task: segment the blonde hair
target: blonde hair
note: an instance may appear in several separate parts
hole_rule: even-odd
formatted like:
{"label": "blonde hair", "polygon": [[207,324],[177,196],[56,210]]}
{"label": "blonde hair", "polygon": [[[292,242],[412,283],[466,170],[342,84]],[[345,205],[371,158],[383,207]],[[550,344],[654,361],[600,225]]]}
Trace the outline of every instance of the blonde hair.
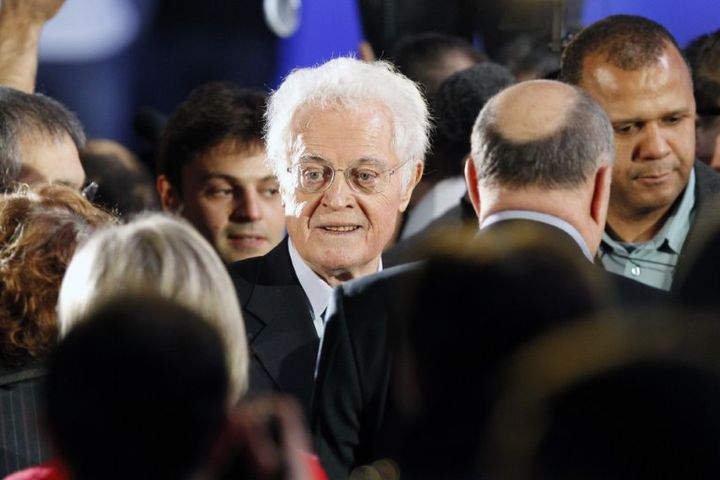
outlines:
{"label": "blonde hair", "polygon": [[62,283],[58,305],[58,318],[61,336],[66,335],[68,331],[98,305],[120,294],[154,292],[198,313],[219,332],[226,349],[226,359],[230,376],[230,400],[237,401],[247,389],[249,357],[244,325],[235,289],[223,263],[209,244],[190,224],[180,218],[161,213],[149,213],[140,216],[127,224],[104,229],[97,233],[78,249],[69,265]]}

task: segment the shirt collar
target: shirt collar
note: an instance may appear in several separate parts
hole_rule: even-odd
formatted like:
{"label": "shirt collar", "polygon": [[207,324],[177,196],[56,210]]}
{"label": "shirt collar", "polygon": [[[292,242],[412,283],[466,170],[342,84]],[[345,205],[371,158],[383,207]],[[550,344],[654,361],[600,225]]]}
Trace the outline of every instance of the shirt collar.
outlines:
{"label": "shirt collar", "polygon": [[696,181],[694,168],[690,173],[687,185],[683,194],[681,200],[674,213],[669,217],[656,237],[662,240],[666,240],[670,248],[676,253],[680,252],[689,228],[691,215],[695,204],[695,185]]}
{"label": "shirt collar", "polygon": [[[326,309],[330,299],[333,288],[311,269],[305,262],[295,248],[291,238],[288,238],[288,245],[289,253],[292,265],[299,282],[304,292],[310,303],[314,316],[322,314]],[[379,259],[378,271],[383,271],[382,258]]]}
{"label": "shirt collar", "polygon": [[546,213],[524,210],[506,210],[498,212],[487,217],[482,223],[480,227],[481,230],[491,225],[501,221],[518,219],[535,221],[555,227],[563,231],[567,234],[576,242],[587,259],[592,262],[593,258],[589,248],[585,240],[576,228],[566,221],[558,217]]}
{"label": "shirt collar", "polygon": [[288,244],[289,254],[294,271],[303,290],[310,303],[314,316],[320,315],[324,312],[329,302],[332,292],[332,287],[311,269],[307,265],[295,248],[291,239],[289,237]]}
{"label": "shirt collar", "polygon": [[[643,248],[659,249],[666,244],[674,253],[678,254],[681,250],[691,223],[691,218],[695,204],[695,191],[696,177],[694,168],[690,173],[686,187],[679,202],[656,235],[651,240],[642,243]],[[624,249],[621,243],[614,239],[605,231],[603,234],[603,242],[612,248],[613,250]]]}

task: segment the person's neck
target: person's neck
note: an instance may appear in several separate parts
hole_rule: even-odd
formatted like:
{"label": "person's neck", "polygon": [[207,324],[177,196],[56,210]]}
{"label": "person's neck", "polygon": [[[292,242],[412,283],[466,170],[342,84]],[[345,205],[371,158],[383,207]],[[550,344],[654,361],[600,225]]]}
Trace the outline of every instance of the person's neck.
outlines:
{"label": "person's neck", "polygon": [[607,217],[606,228],[607,233],[616,240],[626,243],[642,243],[652,240],[655,236],[662,228],[670,213],[672,205],[640,215],[632,215],[619,211],[615,210],[610,206]]}
{"label": "person's neck", "polygon": [[314,269],[312,270],[333,288],[334,288],[347,281],[374,273],[378,272],[379,258],[362,266],[357,266],[348,268],[326,269],[328,270]]}

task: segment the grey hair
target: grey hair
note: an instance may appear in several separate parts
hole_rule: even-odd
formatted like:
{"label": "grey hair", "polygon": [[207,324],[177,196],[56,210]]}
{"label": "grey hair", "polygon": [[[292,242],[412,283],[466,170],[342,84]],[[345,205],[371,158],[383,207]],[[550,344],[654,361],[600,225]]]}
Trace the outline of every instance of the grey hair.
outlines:
{"label": "grey hair", "polygon": [[358,108],[370,102],[376,102],[386,107],[391,116],[393,127],[393,148],[400,162],[406,162],[403,174],[403,184],[408,185],[416,161],[423,161],[428,147],[429,116],[426,102],[416,84],[400,73],[389,62],[379,61],[370,63],[346,57],[331,60],[317,67],[297,69],[290,74],[270,97],[266,114],[266,139],[268,158],[271,167],[281,183],[286,188],[293,183],[286,171],[292,153],[296,147],[293,135],[293,123],[295,115],[302,107],[313,106],[323,109],[338,105],[349,108]]}
{"label": "grey hair", "polygon": [[148,213],[138,217],[127,224],[102,229],[77,250],[68,267],[61,286],[58,303],[58,318],[60,335],[64,337],[73,326],[84,319],[97,305],[121,294],[154,292],[196,312],[217,330],[225,345],[231,389],[230,401],[236,402],[247,389],[249,356],[243,320],[234,287],[224,265],[212,247],[190,224],[180,218],[161,213]]}
{"label": "grey hair", "polygon": [[30,94],[8,87],[0,86],[0,189],[4,190],[10,187],[20,174],[22,162],[19,141],[33,135],[47,135],[54,139],[61,139],[66,135],[70,136],[78,149],[85,145],[86,138],[81,123],[75,115],[59,102],[40,93]]}
{"label": "grey hair", "polygon": [[477,172],[478,179],[486,183],[517,188],[527,187],[554,188],[575,188],[581,186],[604,164],[612,165],[615,155],[613,128],[606,113],[593,99],[577,87],[572,87],[576,94],[575,102],[567,113],[561,128],[544,138],[525,142],[518,142],[505,138],[496,125],[497,96],[493,97],[481,111],[474,125],[471,140],[471,156]]}

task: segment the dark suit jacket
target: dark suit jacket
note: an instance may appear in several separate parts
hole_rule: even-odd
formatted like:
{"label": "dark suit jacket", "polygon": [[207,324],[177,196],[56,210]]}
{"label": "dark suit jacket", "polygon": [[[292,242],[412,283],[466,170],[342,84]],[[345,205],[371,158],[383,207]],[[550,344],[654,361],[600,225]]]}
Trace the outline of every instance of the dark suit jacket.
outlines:
{"label": "dark suit jacket", "polygon": [[[688,252],[691,252],[699,246],[699,242],[703,241],[703,234],[706,230],[714,225],[718,214],[714,207],[716,204],[710,200],[718,198],[720,191],[720,175],[708,166],[700,161],[696,161],[694,167],[696,175],[695,202],[695,215],[689,231],[680,253],[677,265],[675,278],[677,278],[677,272],[685,268],[684,264],[688,256]],[[676,286],[674,281],[672,287],[674,290]]]}
{"label": "dark suit jacket", "polygon": [[39,364],[32,364],[25,367],[13,369],[0,368],[0,478],[18,470],[46,462],[50,457],[50,451],[48,442],[39,426],[41,390],[44,371]]}
{"label": "dark suit jacket", "polygon": [[[408,311],[404,298],[411,302],[410,294],[422,263],[413,263],[391,268],[377,274],[346,283],[336,288],[327,311],[328,317],[315,389],[312,424],[316,451],[331,479],[346,479],[352,467],[397,454],[408,432],[402,416],[397,415],[393,401],[391,374],[394,322],[401,321]],[[666,299],[665,293],[623,277],[608,274],[598,266],[597,274],[615,286],[616,302],[623,307],[639,307],[660,303]],[[570,249],[582,257],[582,251],[569,236],[562,236]],[[496,223],[488,229],[501,228],[506,224],[530,221],[514,220]],[[557,235],[557,228],[541,224]]]}
{"label": "dark suit jacket", "polygon": [[300,401],[307,416],[310,406],[314,371],[319,341],[313,323],[310,304],[295,274],[290,258],[287,238],[264,256],[245,260],[231,264],[228,269],[239,296],[251,353],[249,394],[271,391],[281,391],[292,395]]}

